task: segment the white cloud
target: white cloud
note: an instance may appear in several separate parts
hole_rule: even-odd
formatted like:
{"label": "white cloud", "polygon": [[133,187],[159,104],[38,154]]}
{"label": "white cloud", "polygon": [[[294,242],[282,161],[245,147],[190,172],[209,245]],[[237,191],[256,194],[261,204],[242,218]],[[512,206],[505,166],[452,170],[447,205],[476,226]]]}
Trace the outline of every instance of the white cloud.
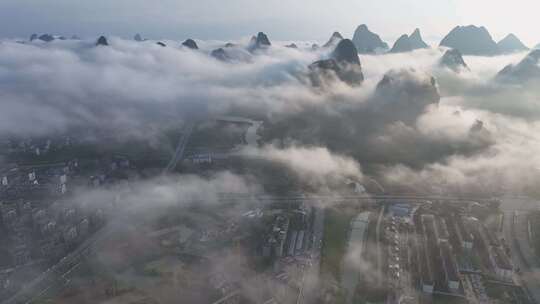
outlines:
{"label": "white cloud", "polygon": [[[361,57],[366,80],[362,86],[355,88],[336,83],[325,91],[310,88],[303,77],[308,65],[325,54],[304,49],[294,50],[282,47],[279,41],[267,52],[252,56],[248,62],[222,63],[207,55],[213,48],[223,45],[221,41],[199,41],[201,51],[192,51],[180,48],[178,42],[164,41],[170,46],[163,48],[150,41],[139,43],[112,37],[110,47],[93,47],[93,41],[56,41],[52,43],[21,44],[10,41],[0,42],[0,96],[2,103],[0,114],[0,131],[17,133],[53,133],[65,130],[69,126],[105,126],[138,134],[147,121],[163,123],[178,121],[195,113],[200,117],[227,112],[230,108],[266,118],[272,123],[296,123],[288,126],[292,139],[304,144],[283,149],[267,146],[255,153],[288,165],[304,177],[322,177],[323,181],[339,176],[362,176],[360,167],[350,156],[356,157],[359,162],[376,159],[378,163],[412,163],[439,168],[455,168],[467,160],[484,163],[488,167],[489,160],[509,163],[508,172],[521,167],[517,163],[527,153],[534,154],[536,137],[536,123],[540,115],[537,105],[540,93],[534,83],[522,86],[508,86],[492,81],[493,76],[506,64],[519,61],[524,54],[493,57],[465,57],[472,71],[457,74],[437,66],[444,49],[419,50],[411,53]],[[413,67],[416,72],[394,72],[393,76],[402,77],[415,86],[413,90],[398,86],[398,92],[385,99],[388,105],[384,112],[393,119],[388,120],[375,117],[370,106],[382,102],[372,96],[376,85],[389,70],[403,71]],[[434,102],[435,94],[415,95],[417,85],[421,87],[430,74],[435,75],[443,98],[439,106],[424,107]],[[469,130],[478,118],[491,135],[489,141],[470,136]],[[458,173],[467,177],[483,170],[465,173],[458,169]],[[406,117],[405,126],[395,122]],[[455,177],[456,172],[442,170]],[[525,151],[520,155],[514,147]]]}
{"label": "white cloud", "polygon": [[302,180],[323,184],[338,182],[343,182],[351,178],[360,181],[363,177],[360,166],[355,160],[350,157],[333,153],[329,151],[326,147],[313,147],[291,146],[281,149],[273,145],[267,145],[259,149],[253,148],[248,148],[243,151],[243,155],[254,157],[261,157],[268,160],[283,164],[292,169]]}

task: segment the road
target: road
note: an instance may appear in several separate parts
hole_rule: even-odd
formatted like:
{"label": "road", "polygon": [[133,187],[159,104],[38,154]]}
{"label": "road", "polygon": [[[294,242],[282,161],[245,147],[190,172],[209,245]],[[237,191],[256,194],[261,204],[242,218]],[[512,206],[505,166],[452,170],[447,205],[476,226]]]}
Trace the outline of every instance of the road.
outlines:
{"label": "road", "polygon": [[366,243],[365,242],[367,228],[369,220],[370,212],[366,211],[359,214],[356,217],[351,223],[351,228],[348,245],[343,268],[341,283],[346,291],[346,304],[352,304],[355,292],[360,276],[361,270],[358,265],[358,259],[362,260],[362,256],[365,250]]}
{"label": "road", "polygon": [[382,260],[383,255],[382,248],[383,241],[384,237],[385,236],[380,234],[385,232],[384,231],[384,230],[381,232],[381,228],[384,214],[385,210],[384,206],[383,206],[380,211],[377,219],[376,226],[376,245],[377,259],[376,272],[378,275],[378,279],[377,286],[378,288],[382,287],[383,283],[383,268],[384,266]]}
{"label": "road", "polygon": [[186,146],[193,131],[194,127],[194,123],[190,122],[189,122],[184,129],[182,135],[179,140],[177,147],[173,156],[167,165],[163,172],[164,173],[168,173],[174,170],[179,162],[183,159]]}
{"label": "road", "polygon": [[297,304],[306,303],[315,303],[315,302],[319,295],[319,284],[320,264],[322,244],[324,233],[324,223],[325,213],[323,209],[317,206],[314,211],[313,235],[313,239],[311,251],[311,263],[303,269],[302,281],[297,300]]}
{"label": "road", "polygon": [[492,198],[478,197],[457,197],[434,195],[423,195],[401,194],[370,195],[366,194],[358,195],[301,195],[279,196],[275,196],[252,194],[222,193],[218,193],[220,201],[241,201],[246,200],[250,201],[271,202],[287,201],[296,202],[323,201],[338,202],[340,201],[347,202],[358,200],[377,201],[404,201],[413,202],[417,201],[421,202],[426,201],[443,201],[466,202],[479,202],[490,201]]}
{"label": "road", "polygon": [[521,274],[514,279],[526,288],[529,294],[536,303],[540,303],[540,268],[537,260],[528,241],[526,216],[528,212],[539,209],[540,203],[531,200],[521,199],[503,199],[501,206],[504,216],[503,231],[505,239],[511,248],[513,264],[521,269]]}

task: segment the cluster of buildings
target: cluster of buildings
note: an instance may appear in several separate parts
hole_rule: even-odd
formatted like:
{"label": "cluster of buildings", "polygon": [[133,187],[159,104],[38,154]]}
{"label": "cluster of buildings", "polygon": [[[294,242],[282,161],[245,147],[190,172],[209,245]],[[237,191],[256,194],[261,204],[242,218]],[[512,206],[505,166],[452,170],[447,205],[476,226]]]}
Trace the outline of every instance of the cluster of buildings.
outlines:
{"label": "cluster of buildings", "polygon": [[72,146],[74,140],[69,136],[61,136],[54,140],[50,138],[29,138],[17,139],[13,138],[7,139],[3,141],[3,146],[7,148],[6,152],[11,153],[15,153],[21,156],[44,156],[50,153],[63,149],[63,148]]}
{"label": "cluster of buildings", "polygon": [[30,166],[21,166],[13,165],[4,167],[0,171],[0,241],[2,245],[0,249],[0,295],[8,295],[12,292],[16,291],[22,280],[20,274],[32,269],[38,271],[59,260],[89,236],[93,230],[102,225],[104,221],[104,213],[102,209],[83,210],[75,203],[69,199],[68,191],[78,170],[79,165],[77,160],[58,163],[48,163]]}
{"label": "cluster of buildings", "polygon": [[460,279],[458,273],[458,268],[454,253],[453,248],[450,244],[447,233],[448,229],[445,220],[432,214],[420,214],[415,219],[415,230],[419,236],[416,242],[416,257],[420,264],[419,272],[422,289],[423,293],[432,294],[435,290],[435,286],[440,291],[460,294]]}
{"label": "cluster of buildings", "polygon": [[[314,256],[313,245],[314,241],[313,222],[316,211],[314,207],[308,207],[299,201],[286,201],[273,204],[269,204],[263,209],[254,209],[243,213],[239,231],[245,230],[250,232],[248,237],[244,237],[240,242],[253,258],[253,262],[259,265],[260,269],[264,269],[256,278],[263,287],[259,296],[266,303],[287,303],[298,298],[301,291],[305,275],[312,265],[316,263]],[[237,303],[242,298],[242,294],[245,290],[234,284],[234,280],[227,279],[227,275],[217,274],[211,278],[211,284],[214,288],[224,299],[222,303]]]}
{"label": "cluster of buildings", "polygon": [[203,151],[199,152],[196,152],[191,154],[187,156],[187,161],[195,165],[201,165],[208,164],[221,163],[227,161],[229,157],[229,153],[227,152],[216,152]]}
{"label": "cluster of buildings", "polygon": [[[60,150],[73,144],[69,136],[55,141],[30,139],[4,141],[1,152],[16,163],[3,165],[0,169],[0,299],[16,291],[27,278],[24,273],[43,271],[64,257],[84,241],[105,222],[105,211],[100,207],[80,204],[89,202],[74,201],[71,190],[79,186],[101,186],[114,179],[115,174],[130,166],[129,159],[119,156],[103,160],[89,161],[96,166],[87,166],[83,169],[77,158],[58,162],[53,159],[60,158],[66,150]],[[99,172],[90,176],[89,172]]]}
{"label": "cluster of buildings", "polygon": [[16,291],[24,279],[18,274],[30,271],[40,271],[59,260],[87,238],[92,232],[104,223],[104,212],[100,209],[90,211],[81,209],[71,201],[61,198],[54,200],[50,197],[40,199],[36,197],[27,198],[8,199],[4,196],[0,196],[0,239],[3,245],[0,251],[2,262],[0,266],[0,295],[4,296]]}
{"label": "cluster of buildings", "polygon": [[[389,268],[388,275],[391,285],[395,287],[394,296],[395,303],[399,303],[400,296],[395,293],[401,293],[401,299],[408,298],[405,285],[409,285],[408,278],[413,288],[420,290],[422,297],[429,299],[435,294],[453,297],[464,298],[468,297],[467,292],[471,289],[476,293],[475,298],[482,299],[486,298],[485,289],[478,277],[488,278],[490,282],[509,285],[514,285],[513,279],[514,269],[510,259],[508,250],[495,231],[487,228],[484,222],[472,216],[470,207],[471,203],[447,203],[435,204],[430,202],[405,204],[401,203],[389,205],[390,220],[386,220],[387,230],[393,232],[393,237],[387,239],[389,250],[388,264]],[[410,271],[402,273],[404,268]],[[475,285],[477,288],[468,288]]]}
{"label": "cluster of buildings", "polygon": [[262,257],[271,263],[272,267],[268,274],[268,283],[272,288],[271,297],[268,303],[283,303],[305,295],[301,295],[306,274],[314,267],[319,267],[319,246],[316,235],[316,217],[320,211],[313,207],[306,207],[308,205],[286,202],[273,205],[271,216],[269,223],[262,239]]}
{"label": "cluster of buildings", "polygon": [[132,169],[131,163],[127,157],[120,155],[115,155],[113,157],[97,161],[93,169],[87,172],[87,185],[94,187],[101,187],[109,185],[117,185],[123,183],[129,183],[129,180],[136,178],[136,174]]}
{"label": "cluster of buildings", "polygon": [[7,250],[9,254],[11,267],[17,267],[24,266],[36,260],[55,261],[65,255],[68,251],[87,237],[91,231],[100,226],[104,220],[103,210],[99,209],[92,213],[84,212],[69,202],[56,202],[48,203],[40,201],[29,201],[19,200],[15,202],[0,202],[0,209],[2,229],[5,233],[8,245]]}
{"label": "cluster of buildings", "polygon": [[[2,182],[0,188],[0,232],[6,241],[6,249],[9,253],[9,261],[8,266],[18,266],[27,264],[33,257],[50,258],[56,254],[58,246],[51,246],[52,241],[42,242],[57,233],[62,234],[62,238],[69,240],[73,239],[76,234],[76,229],[71,221],[75,213],[74,208],[67,207],[65,214],[60,215],[61,210],[59,201],[64,200],[70,178],[78,165],[76,160],[67,163],[51,164],[35,166],[14,166],[6,168],[0,172]],[[83,222],[82,226],[88,226],[88,222]],[[69,223],[68,227],[64,227],[63,223]]]}
{"label": "cluster of buildings", "polygon": [[0,170],[0,196],[4,199],[15,199],[23,197],[46,197],[62,195],[66,194],[69,189],[69,179],[73,172],[78,169],[78,160],[73,160],[67,162],[44,164],[32,166],[20,166],[12,165]]}
{"label": "cluster of buildings", "polygon": [[514,269],[509,255],[509,251],[503,242],[500,241],[494,233],[485,227],[482,223],[477,220],[472,220],[468,223],[471,228],[475,241],[474,245],[477,249],[479,256],[483,257],[482,262],[485,269],[496,279],[506,282],[511,283],[513,282]]}
{"label": "cluster of buildings", "polygon": [[302,209],[297,209],[291,212],[286,212],[280,213],[274,216],[271,226],[264,239],[265,241],[262,248],[262,253],[263,257],[272,258],[292,257],[302,255],[305,251],[308,238],[308,231],[307,233],[308,224],[307,220],[309,211]]}

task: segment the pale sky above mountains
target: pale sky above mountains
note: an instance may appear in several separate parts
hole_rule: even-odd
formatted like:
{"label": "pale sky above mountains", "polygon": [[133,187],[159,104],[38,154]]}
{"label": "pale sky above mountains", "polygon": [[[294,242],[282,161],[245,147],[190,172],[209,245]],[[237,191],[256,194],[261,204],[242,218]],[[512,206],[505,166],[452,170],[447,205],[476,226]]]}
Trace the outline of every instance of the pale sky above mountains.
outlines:
{"label": "pale sky above mountains", "polygon": [[258,31],[266,31],[273,40],[326,40],[333,31],[337,30],[350,37],[358,24],[367,23],[371,30],[380,34],[390,44],[403,33],[410,33],[415,27],[420,27],[426,40],[434,45],[455,26],[473,24],[486,26],[497,41],[509,33],[514,33],[531,47],[540,41],[540,20],[537,15],[540,10],[540,2],[536,0],[375,0],[293,0],[289,1],[277,0],[256,1],[250,0],[152,0],[101,0],[85,1],[63,0],[1,0],[0,5],[0,37],[26,37],[35,32],[40,33],[48,32],[54,34],[88,36],[103,34],[131,37],[139,31],[144,37],[180,39],[186,38],[226,40],[249,36]]}

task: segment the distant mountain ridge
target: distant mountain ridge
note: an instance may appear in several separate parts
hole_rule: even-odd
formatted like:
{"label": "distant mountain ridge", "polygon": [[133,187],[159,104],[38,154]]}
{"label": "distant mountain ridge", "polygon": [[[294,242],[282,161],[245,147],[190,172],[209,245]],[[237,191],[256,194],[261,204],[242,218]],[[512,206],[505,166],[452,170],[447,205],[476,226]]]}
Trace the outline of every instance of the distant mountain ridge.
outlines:
{"label": "distant mountain ridge", "polygon": [[328,42],[323,45],[323,47],[327,48],[330,47],[335,47],[340,41],[344,39],[342,35],[338,32],[336,32],[338,31],[334,32],[328,41]]}
{"label": "distant mountain ridge", "polygon": [[410,40],[414,48],[418,49],[423,48],[428,48],[430,47],[423,39],[419,28],[416,28],[413,32],[409,37]]}
{"label": "distant mountain ridge", "polygon": [[348,39],[342,39],[330,55],[330,58],[316,61],[309,66],[311,72],[310,76],[313,84],[316,86],[320,86],[327,80],[336,78],[352,86],[360,85],[363,81],[364,77],[357,49],[352,41]]}
{"label": "distant mountain ridge", "polygon": [[263,32],[259,32],[257,35],[252,37],[248,48],[252,51],[260,50],[269,48],[272,45],[267,35]]}
{"label": "distant mountain ridge", "polygon": [[500,81],[516,83],[520,83],[534,79],[540,79],[540,50],[538,49],[532,51],[522,60],[517,64],[512,64],[508,65],[504,68],[497,74],[496,79]]}
{"label": "distant mountain ridge", "polygon": [[485,27],[478,27],[474,25],[467,26],[457,26],[447,35],[443,39],[439,45],[459,50],[464,55],[469,55],[492,56],[500,53],[499,47]]}
{"label": "distant mountain ridge", "polygon": [[101,36],[97,39],[96,44],[96,46],[108,46],[109,44],[107,38],[105,36]]}
{"label": "distant mountain ridge", "polygon": [[38,34],[34,34],[36,33],[32,34],[29,40],[29,41],[40,40],[46,42],[50,42],[56,40],[67,40],[67,38],[63,36],[59,35],[54,35],[46,33],[38,36]]}
{"label": "distant mountain ridge", "polygon": [[395,43],[390,52],[391,53],[409,52],[418,49],[429,48],[429,44],[428,46],[423,40],[421,36],[420,31],[418,28],[409,36],[405,34],[400,37]]}
{"label": "distant mountain ridge", "polygon": [[368,29],[367,25],[363,24],[356,29],[352,41],[360,54],[371,54],[376,53],[380,51],[386,51],[388,48],[388,44],[383,41],[378,35],[372,32]]}
{"label": "distant mountain ridge", "polygon": [[351,40],[347,39],[342,39],[338,44],[332,54],[332,57],[339,63],[345,63],[357,65],[360,65],[360,61],[359,59],[357,50]]}
{"label": "distant mountain ridge", "polygon": [[507,36],[497,43],[500,52],[503,53],[510,53],[524,51],[528,50],[529,48],[520,41],[518,37],[513,34],[508,34]]}
{"label": "distant mountain ridge", "polygon": [[198,50],[199,48],[197,44],[193,39],[189,38],[182,43],[182,46],[186,47],[193,50]]}

